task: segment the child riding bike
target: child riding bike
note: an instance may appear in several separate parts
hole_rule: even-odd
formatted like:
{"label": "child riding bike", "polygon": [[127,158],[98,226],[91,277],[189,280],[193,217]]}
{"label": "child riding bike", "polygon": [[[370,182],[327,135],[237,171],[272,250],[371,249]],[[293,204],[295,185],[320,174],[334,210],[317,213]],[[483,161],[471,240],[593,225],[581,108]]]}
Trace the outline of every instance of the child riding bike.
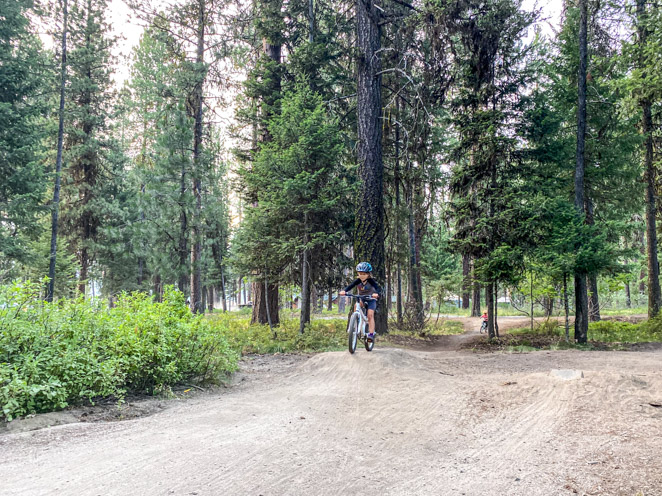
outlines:
{"label": "child riding bike", "polygon": [[355,267],[358,274],[357,279],[338,294],[342,296],[351,291],[354,287],[358,287],[358,294],[364,296],[370,296],[375,299],[365,303],[368,309],[367,313],[369,328],[369,333],[367,336],[368,341],[374,341],[375,337],[375,323],[374,314],[377,307],[377,300],[381,295],[382,289],[376,281],[372,277],[372,267],[370,263],[366,262],[361,262]]}
{"label": "child riding bike", "polygon": [[481,317],[482,321],[481,327],[480,329],[480,333],[486,332],[488,328],[488,314],[486,310]]}

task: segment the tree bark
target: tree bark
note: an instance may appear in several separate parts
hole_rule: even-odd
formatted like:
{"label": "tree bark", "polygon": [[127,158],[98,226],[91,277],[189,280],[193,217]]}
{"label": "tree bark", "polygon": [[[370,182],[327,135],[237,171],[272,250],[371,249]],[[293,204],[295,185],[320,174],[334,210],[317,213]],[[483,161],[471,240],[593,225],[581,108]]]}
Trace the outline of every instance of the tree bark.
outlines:
{"label": "tree bark", "polygon": [[395,175],[394,179],[396,191],[396,252],[397,261],[396,265],[397,269],[396,305],[396,321],[398,326],[402,326],[402,316],[403,312],[402,299],[402,274],[401,263],[399,254],[399,250],[401,242],[400,233],[400,209],[401,205],[400,186],[400,125],[398,121],[400,112],[400,98],[396,96],[396,122],[394,127],[395,137]]}
{"label": "tree bark", "polygon": [[494,283],[488,283],[485,288],[486,303],[488,315],[488,335],[490,339],[497,337],[495,331],[494,308]]}
{"label": "tree bark", "polygon": [[[655,164],[653,160],[653,126],[651,104],[649,99],[642,99],[641,103],[642,111],[642,131],[644,138],[644,173],[646,185],[646,229],[648,264],[648,312],[649,318],[655,317],[659,312],[662,305],[662,293],[659,279],[660,275],[658,257],[656,221],[657,211],[655,193],[657,173]],[[646,42],[646,29],[640,26],[640,40],[643,40],[642,45]],[[644,8],[642,0],[637,0],[637,12]]]}
{"label": "tree bark", "polygon": [[198,16],[196,62],[195,68],[199,73],[196,78],[193,97],[194,109],[193,169],[192,180],[192,190],[195,202],[191,233],[191,289],[190,308],[193,313],[204,313],[204,308],[202,300],[201,267],[201,254],[202,250],[201,243],[200,226],[202,215],[201,180],[202,168],[201,162],[203,103],[203,84],[205,79],[204,60],[205,26],[205,5],[204,0],[198,0]]}
{"label": "tree bark", "polygon": [[[585,221],[584,189],[585,161],[586,108],[586,97],[587,83],[586,78],[588,57],[587,48],[587,0],[579,0],[580,14],[579,47],[578,96],[576,164],[574,181],[575,197],[575,206],[582,220]],[[588,331],[588,300],[586,280],[586,271],[579,269],[575,269],[575,310],[576,314],[575,323],[575,340],[579,343],[586,343]]]}
{"label": "tree bark", "polygon": [[588,279],[589,303],[589,322],[596,322],[601,320],[597,278],[597,274],[589,274]]}
{"label": "tree bark", "polygon": [[303,334],[305,329],[305,325],[310,322],[310,300],[311,294],[310,287],[309,274],[310,254],[308,249],[306,248],[303,252],[302,270],[301,297],[301,304],[299,333]]}
{"label": "tree bark", "polygon": [[[384,281],[385,275],[383,181],[381,102],[381,57],[380,1],[356,0],[357,42],[358,46],[357,69],[357,106],[358,138],[357,155],[361,182],[357,210],[354,241],[354,253],[356,262],[369,261],[373,267],[373,276],[378,281]],[[387,332],[388,305],[380,304],[380,311],[375,315],[376,330],[380,333]]]}
{"label": "tree bark", "polygon": [[256,282],[252,284],[252,290],[253,302],[251,324],[268,324],[271,319],[271,327],[279,326],[278,297],[274,298],[273,295],[278,295],[279,288],[277,284],[269,283],[267,289],[269,304],[269,313],[265,304],[265,286],[264,282]]}
{"label": "tree bark", "polygon": [[214,286],[212,285],[207,288],[208,293],[207,298],[207,305],[208,311],[209,313],[213,313],[214,309]]}
{"label": "tree bark", "polygon": [[153,280],[153,296],[155,301],[157,302],[161,302],[162,300],[162,289],[161,278],[159,274],[155,274]]}
{"label": "tree bark", "polygon": [[481,286],[474,276],[473,268],[472,266],[471,274],[471,278],[473,290],[473,295],[471,309],[471,317],[479,317],[481,314]]}
{"label": "tree bark", "polygon": [[46,294],[46,300],[51,303],[54,297],[57,245],[60,189],[61,178],[64,125],[65,90],[66,84],[66,51],[67,45],[66,40],[68,25],[68,21],[67,0],[63,0],[63,21],[61,51],[60,97],[59,108],[59,120],[57,150],[56,161],[56,169],[51,216],[52,225],[51,228],[51,239],[49,269],[49,279]]}
{"label": "tree bark", "polygon": [[565,332],[566,342],[569,342],[569,301],[567,280],[568,278],[568,274],[564,272],[563,277],[563,298],[564,302],[565,322]]}
{"label": "tree bark", "polygon": [[470,309],[470,300],[471,278],[471,259],[468,254],[464,254],[462,258],[463,281],[462,286],[462,309]]}
{"label": "tree bark", "polygon": [[186,203],[185,199],[186,191],[186,167],[183,160],[180,175],[180,200],[179,204],[180,208],[180,226],[178,251],[179,257],[179,265],[178,270],[179,274],[178,283],[178,290],[185,294],[187,287],[188,271],[187,258],[187,245],[188,219],[186,211]]}
{"label": "tree bark", "polygon": [[409,187],[408,201],[409,213],[408,218],[409,240],[409,282],[411,290],[410,295],[409,307],[413,312],[413,324],[418,331],[422,331],[424,326],[424,316],[422,292],[420,277],[420,272],[417,243],[414,221],[413,204],[413,193]]}

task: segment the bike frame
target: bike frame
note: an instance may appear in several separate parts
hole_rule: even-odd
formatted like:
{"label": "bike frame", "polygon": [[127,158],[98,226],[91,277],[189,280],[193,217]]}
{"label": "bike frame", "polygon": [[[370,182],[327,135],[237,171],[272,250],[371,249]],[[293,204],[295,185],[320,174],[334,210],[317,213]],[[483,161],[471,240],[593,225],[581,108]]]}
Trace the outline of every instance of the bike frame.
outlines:
{"label": "bike frame", "polygon": [[[354,314],[358,314],[360,321],[358,336],[361,340],[366,335],[365,331],[365,327],[368,323],[367,310],[364,310],[362,303],[364,301],[372,300],[373,298],[366,297],[354,295],[344,295],[347,297],[356,299],[355,305]],[[352,330],[348,328],[348,334]]]}
{"label": "bike frame", "polygon": [[373,300],[371,297],[358,295],[343,295],[346,297],[356,299],[354,311],[351,316],[347,331],[350,341],[350,353],[354,353],[356,342],[359,340],[365,343],[366,350],[371,351],[375,342],[366,340],[367,335],[366,328],[368,324],[367,309],[366,311],[362,302]]}

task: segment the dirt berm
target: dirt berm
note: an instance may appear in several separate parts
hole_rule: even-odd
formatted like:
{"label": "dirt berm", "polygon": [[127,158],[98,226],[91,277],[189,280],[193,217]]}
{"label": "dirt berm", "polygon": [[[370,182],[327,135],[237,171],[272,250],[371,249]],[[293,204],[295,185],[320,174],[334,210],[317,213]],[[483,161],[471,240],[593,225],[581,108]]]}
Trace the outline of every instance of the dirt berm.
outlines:
{"label": "dirt berm", "polygon": [[468,351],[414,351],[380,346],[378,341],[374,351],[324,353],[310,357],[277,356],[246,363],[237,384],[223,393],[203,394],[183,402],[173,401],[153,415],[120,422],[80,422],[23,432],[8,432],[0,436],[0,494],[5,495],[378,495],[627,495],[662,496],[662,352],[594,352],[562,351],[515,354],[479,354]]}

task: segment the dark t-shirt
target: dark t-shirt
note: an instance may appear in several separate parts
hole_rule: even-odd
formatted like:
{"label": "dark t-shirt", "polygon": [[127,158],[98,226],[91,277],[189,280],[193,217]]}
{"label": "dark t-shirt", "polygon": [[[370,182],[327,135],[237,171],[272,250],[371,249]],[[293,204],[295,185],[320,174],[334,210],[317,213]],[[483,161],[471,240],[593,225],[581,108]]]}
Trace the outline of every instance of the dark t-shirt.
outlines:
{"label": "dark t-shirt", "polygon": [[381,298],[382,289],[376,281],[370,276],[363,284],[358,277],[355,281],[345,288],[344,292],[350,292],[354,287],[358,287],[358,295],[369,296],[373,293],[377,293]]}

